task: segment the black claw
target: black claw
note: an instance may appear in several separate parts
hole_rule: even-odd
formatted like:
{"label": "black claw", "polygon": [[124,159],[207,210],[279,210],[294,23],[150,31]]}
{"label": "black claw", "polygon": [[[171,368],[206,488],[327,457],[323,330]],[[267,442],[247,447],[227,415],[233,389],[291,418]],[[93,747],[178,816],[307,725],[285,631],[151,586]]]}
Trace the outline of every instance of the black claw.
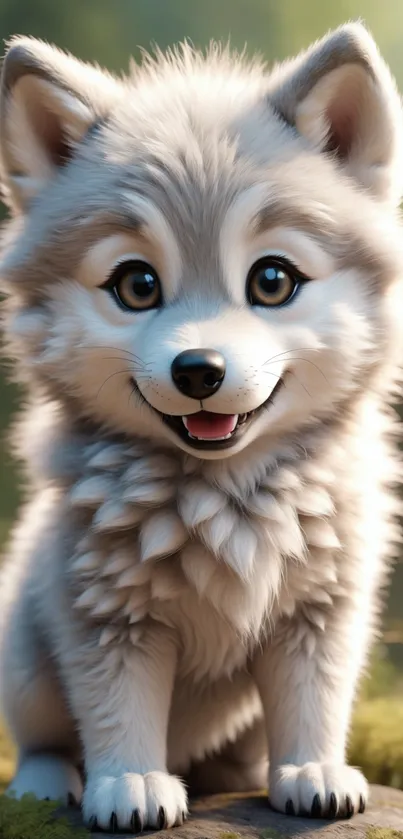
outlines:
{"label": "black claw", "polygon": [[93,832],[97,831],[98,829],[98,824],[96,816],[92,816],[89,820],[88,825],[90,831]]}
{"label": "black claw", "polygon": [[311,817],[316,818],[320,818],[320,817],[322,813],[322,805],[321,801],[320,796],[319,794],[316,794],[313,799],[311,809]]}
{"label": "black claw", "polygon": [[366,804],[366,803],[362,795],[360,795],[359,806],[359,810],[357,811],[361,814],[365,812]]}
{"label": "black claw", "polygon": [[110,820],[110,830],[113,834],[114,833],[118,832],[118,822],[117,817],[115,812],[112,812]]}
{"label": "black claw", "polygon": [[335,793],[331,793],[330,798],[328,814],[328,818],[330,819],[334,819],[337,815],[338,810],[338,806],[337,799]]}
{"label": "black claw", "polygon": [[285,811],[286,815],[293,816],[295,816],[295,811],[293,801],[290,799],[288,799],[285,806]]}
{"label": "black claw", "polygon": [[354,814],[354,806],[351,797],[347,795],[346,798],[345,804],[346,812],[346,818],[351,819]]}
{"label": "black claw", "polygon": [[70,792],[68,792],[67,799],[67,805],[70,807],[76,807],[77,805],[77,801],[74,795]]}
{"label": "black claw", "polygon": [[159,809],[158,816],[158,822],[157,826],[159,830],[165,829],[167,826],[167,818],[165,810],[163,806],[162,805]]}
{"label": "black claw", "polygon": [[143,823],[141,815],[138,808],[132,812],[131,821],[130,825],[133,832],[137,834],[143,832]]}

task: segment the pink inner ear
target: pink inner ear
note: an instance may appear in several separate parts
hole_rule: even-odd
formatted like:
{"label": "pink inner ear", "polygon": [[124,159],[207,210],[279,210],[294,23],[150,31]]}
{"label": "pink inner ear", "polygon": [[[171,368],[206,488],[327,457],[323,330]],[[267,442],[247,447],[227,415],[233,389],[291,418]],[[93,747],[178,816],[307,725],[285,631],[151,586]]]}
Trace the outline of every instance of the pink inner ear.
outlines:
{"label": "pink inner ear", "polygon": [[352,146],[355,130],[355,125],[356,115],[352,107],[350,112],[344,107],[333,106],[327,113],[329,125],[329,132],[326,147],[327,151],[335,152],[340,159],[346,159]]}
{"label": "pink inner ear", "polygon": [[39,106],[35,99],[30,106],[30,120],[36,135],[41,140],[41,144],[46,148],[47,153],[55,166],[61,166],[71,157],[72,153],[71,149],[64,135],[61,120],[53,113],[49,109],[42,105]]}
{"label": "pink inner ear", "polygon": [[340,90],[334,99],[329,105],[326,116],[329,126],[329,130],[327,146],[327,150],[335,152],[340,159],[346,159],[350,152],[355,139],[358,127],[359,112],[361,103],[360,102],[359,92],[353,82],[349,91]]}
{"label": "pink inner ear", "polygon": [[45,127],[47,144],[52,160],[56,166],[62,166],[71,157],[72,151],[64,135],[60,123],[53,114],[47,113],[45,119],[46,125]]}

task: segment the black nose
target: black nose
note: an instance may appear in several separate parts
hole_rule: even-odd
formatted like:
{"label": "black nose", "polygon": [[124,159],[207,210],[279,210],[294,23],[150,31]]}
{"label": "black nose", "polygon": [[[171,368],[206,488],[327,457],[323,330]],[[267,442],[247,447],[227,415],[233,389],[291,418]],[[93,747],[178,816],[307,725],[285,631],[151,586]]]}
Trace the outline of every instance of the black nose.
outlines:
{"label": "black nose", "polygon": [[175,358],[171,367],[172,378],[179,391],[189,397],[200,400],[205,399],[215,393],[221,385],[225,375],[225,358],[218,352],[211,349],[185,350]]}

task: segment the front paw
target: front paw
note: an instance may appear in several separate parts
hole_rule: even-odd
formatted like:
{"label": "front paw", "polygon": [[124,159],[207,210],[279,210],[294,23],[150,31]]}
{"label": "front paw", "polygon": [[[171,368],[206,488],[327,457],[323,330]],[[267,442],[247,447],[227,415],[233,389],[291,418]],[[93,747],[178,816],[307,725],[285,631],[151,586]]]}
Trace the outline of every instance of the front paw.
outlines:
{"label": "front paw", "polygon": [[92,830],[100,829],[107,830],[113,833],[122,830],[140,833],[145,827],[162,829],[182,824],[187,814],[187,796],[183,785],[179,779],[164,772],[156,771],[144,775],[127,773],[117,777],[111,776],[89,776],[83,798],[83,812],[85,821]]}
{"label": "front paw", "polygon": [[364,813],[368,795],[368,786],[364,777],[357,769],[344,765],[312,763],[307,763],[300,767],[291,764],[278,767],[270,776],[270,785],[269,798],[273,808],[288,815],[300,815],[327,819],[350,818],[356,813]]}

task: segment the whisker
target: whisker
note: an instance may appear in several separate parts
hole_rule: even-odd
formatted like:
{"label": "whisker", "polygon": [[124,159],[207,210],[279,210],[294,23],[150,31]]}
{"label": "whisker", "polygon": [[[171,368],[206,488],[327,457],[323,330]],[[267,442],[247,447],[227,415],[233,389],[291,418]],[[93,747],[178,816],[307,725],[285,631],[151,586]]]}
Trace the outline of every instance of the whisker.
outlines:
{"label": "whisker", "polygon": [[330,387],[330,383],[328,379],[324,373],[318,365],[311,361],[310,360],[298,357],[293,357],[289,360],[293,361],[295,360],[310,364],[312,366],[317,370],[325,381]]}
{"label": "whisker", "polygon": [[[123,361],[128,362],[129,360],[121,357],[121,356],[105,356],[101,359],[107,361]],[[141,370],[151,366],[149,363],[142,363],[141,365],[134,361],[130,362],[133,366],[134,369],[138,369],[137,368]]]}
{"label": "whisker", "polygon": [[108,349],[117,352],[122,352],[127,354],[133,357],[139,358],[136,354],[129,350],[125,348],[121,347],[117,347],[112,345],[107,345],[103,344],[101,345],[89,345],[89,348],[96,349]]}
{"label": "whisker", "polygon": [[284,351],[273,356],[265,362],[264,362],[262,366],[263,366],[268,363],[269,363],[273,360],[279,358],[292,352],[299,352],[304,351],[317,352],[317,349],[312,347],[299,347],[297,348],[292,349],[285,351]]}
{"label": "whisker", "polygon": [[[152,377],[149,375],[141,373],[128,368],[124,368],[123,370],[115,371],[106,378],[98,391],[96,398],[97,399],[102,389],[107,383],[110,379],[117,375],[128,374],[132,380],[134,378],[131,374],[134,372],[136,372],[136,379],[141,379],[144,381],[151,381]],[[133,390],[136,390],[134,382]]]}
{"label": "whisker", "polygon": [[306,387],[297,376],[295,372],[290,370],[286,372],[293,376],[301,387],[302,387],[308,396],[312,399],[312,395]]}
{"label": "whisker", "polygon": [[145,363],[141,358],[134,353],[126,349],[113,346],[105,345],[89,345],[88,348],[91,349],[98,349],[111,350],[117,353],[125,353],[139,362],[144,365]]}
{"label": "whisker", "polygon": [[[312,366],[317,370],[326,382],[329,386],[330,385],[329,381],[326,376],[317,364],[307,359],[295,356],[287,360],[296,361],[294,360],[310,364]],[[262,367],[266,366],[267,362],[262,366]],[[270,363],[276,363],[274,360]],[[267,371],[262,371],[265,372],[269,372]]]}
{"label": "whisker", "polygon": [[129,370],[125,369],[117,371],[114,372],[107,377],[102,384],[98,391],[97,396],[96,394],[96,399],[98,399],[99,395],[103,388],[107,383],[110,379],[117,375],[128,374],[130,374],[130,370]]}
{"label": "whisker", "polygon": [[[301,381],[293,370],[287,370],[283,378],[283,383],[286,388],[286,380],[287,376],[291,375],[295,378],[298,383],[304,390],[311,399],[312,395]],[[278,383],[282,378],[282,376],[277,376],[269,371],[261,371],[264,373],[271,375],[276,376]],[[270,402],[270,396],[268,401]]]}

